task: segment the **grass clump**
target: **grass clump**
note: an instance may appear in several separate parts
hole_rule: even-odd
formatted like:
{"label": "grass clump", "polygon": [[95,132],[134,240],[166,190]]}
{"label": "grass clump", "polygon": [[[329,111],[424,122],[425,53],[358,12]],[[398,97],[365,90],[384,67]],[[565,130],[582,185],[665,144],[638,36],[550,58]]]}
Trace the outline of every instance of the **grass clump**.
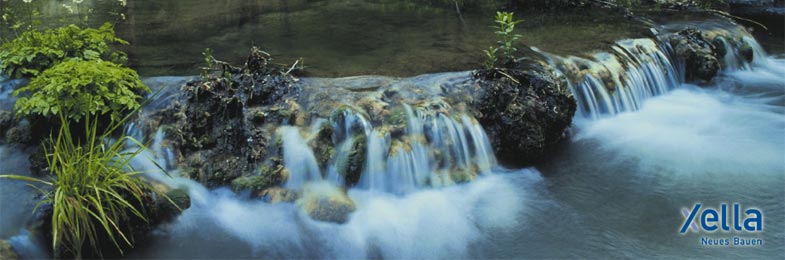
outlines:
{"label": "grass clump", "polygon": [[[133,246],[130,222],[133,218],[148,222],[142,208],[145,204],[146,192],[151,191],[150,185],[138,176],[143,172],[134,170],[130,163],[133,158],[137,156],[145,149],[143,145],[131,137],[123,135],[115,143],[107,144],[110,133],[121,125],[117,122],[103,134],[98,134],[97,120],[88,116],[85,121],[86,139],[80,141],[72,138],[69,122],[60,112],[62,124],[57,135],[44,143],[47,163],[51,175],[49,180],[13,175],[0,175],[0,177],[42,183],[52,187],[50,191],[40,190],[43,194],[43,198],[36,207],[46,204],[52,204],[51,226],[52,246],[56,256],[71,255],[78,259],[83,257],[83,250],[92,248],[94,253],[101,255],[101,239],[108,239],[122,253],[123,246]],[[128,151],[123,150],[126,142],[137,143],[138,148]]]}

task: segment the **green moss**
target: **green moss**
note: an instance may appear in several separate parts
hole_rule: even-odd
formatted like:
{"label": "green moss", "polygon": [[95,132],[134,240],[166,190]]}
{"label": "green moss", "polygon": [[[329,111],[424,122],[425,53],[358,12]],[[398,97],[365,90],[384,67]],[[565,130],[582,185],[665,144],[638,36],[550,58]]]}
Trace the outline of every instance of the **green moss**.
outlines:
{"label": "green moss", "polygon": [[270,161],[270,163],[261,166],[258,175],[245,176],[234,179],[231,183],[232,190],[236,192],[247,190],[255,194],[280,184],[288,177],[288,170],[280,164]]}

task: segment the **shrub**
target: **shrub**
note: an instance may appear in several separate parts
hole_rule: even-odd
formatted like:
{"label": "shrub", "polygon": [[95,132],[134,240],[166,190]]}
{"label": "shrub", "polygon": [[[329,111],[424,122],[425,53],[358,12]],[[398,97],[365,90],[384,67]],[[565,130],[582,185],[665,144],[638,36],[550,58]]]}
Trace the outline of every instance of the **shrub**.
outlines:
{"label": "shrub", "polygon": [[[122,254],[121,244],[132,245],[133,238],[129,232],[132,217],[148,222],[142,208],[146,192],[151,190],[150,185],[138,177],[141,172],[134,170],[130,164],[131,160],[143,151],[144,146],[131,137],[124,135],[110,146],[104,143],[111,131],[98,135],[97,118],[84,120],[87,139],[81,143],[72,138],[69,122],[61,112],[60,117],[62,124],[57,135],[43,145],[49,170],[51,175],[51,180],[44,180],[25,176],[7,175],[0,175],[0,177],[42,183],[52,187],[51,191],[42,191],[44,196],[37,206],[52,204],[51,228],[53,248],[58,256],[70,253],[77,259],[83,258],[82,252],[88,245],[100,255],[100,236],[105,233]],[[129,141],[138,144],[138,148],[131,151],[124,151],[124,144]],[[117,123],[111,128],[115,128],[121,124]]]}
{"label": "shrub", "polygon": [[522,20],[513,20],[514,14],[510,12],[497,12],[495,18],[496,25],[491,27],[497,30],[494,32],[498,38],[497,44],[500,47],[496,48],[492,46],[487,50],[483,50],[487,58],[484,63],[485,69],[490,69],[494,67],[498,60],[497,51],[501,50],[504,56],[502,61],[506,63],[507,62],[514,59],[514,56],[517,49],[514,45],[515,42],[519,40],[522,36],[514,33],[515,25],[522,22]]}
{"label": "shrub", "polygon": [[499,38],[498,45],[499,43],[499,49],[503,51],[505,58],[510,59],[514,59],[514,54],[518,49],[512,45],[523,36],[514,33],[515,25],[523,21],[521,20],[513,20],[514,13],[510,12],[497,12],[495,19],[497,25],[493,27],[496,29],[495,34],[497,34]]}
{"label": "shrub", "polygon": [[45,116],[52,116],[62,112],[69,119],[77,122],[85,116],[110,114],[113,121],[121,119],[123,114],[140,108],[141,94],[151,91],[148,87],[144,85],[135,71],[116,64],[99,60],[93,60],[87,61],[75,59],[71,59],[60,63],[45,71],[38,77],[34,78],[29,84],[14,91],[14,95],[27,92],[29,95],[21,97],[16,101],[15,110],[18,116],[26,116],[34,114]]}
{"label": "shrub", "polygon": [[12,41],[5,43],[0,47],[0,71],[13,78],[37,76],[47,69],[67,59],[72,58],[87,60],[96,60],[101,59],[121,64],[126,61],[127,56],[124,52],[112,50],[110,44],[128,44],[127,42],[117,37],[111,24],[106,23],[98,29],[93,28],[83,29],[73,24],[63,27],[42,31],[28,30]]}

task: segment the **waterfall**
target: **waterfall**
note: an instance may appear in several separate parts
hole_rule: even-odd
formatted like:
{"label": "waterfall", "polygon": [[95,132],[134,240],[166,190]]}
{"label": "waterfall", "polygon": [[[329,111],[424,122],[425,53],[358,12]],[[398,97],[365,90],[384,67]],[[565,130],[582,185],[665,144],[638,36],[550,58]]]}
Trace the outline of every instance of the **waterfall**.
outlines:
{"label": "waterfall", "polygon": [[[666,93],[681,86],[685,81],[685,65],[682,57],[676,57],[670,44],[666,39],[629,39],[616,42],[608,52],[597,52],[587,59],[578,57],[561,57],[541,52],[560,73],[572,81],[569,86],[578,104],[577,114],[582,118],[595,119],[616,115],[620,113],[639,110],[646,100]],[[726,71],[751,70],[751,66],[765,67],[769,59],[759,44],[750,35],[743,35],[740,41],[732,42],[723,37],[714,38],[723,43],[725,55],[721,60],[722,66]],[[753,55],[753,62],[749,63],[743,56],[741,45],[750,45]]]}
{"label": "waterfall", "polygon": [[611,116],[619,113],[638,110],[643,102],[649,98],[663,94],[679,86],[684,80],[684,74],[683,65],[673,59],[670,54],[670,46],[666,43],[658,43],[651,39],[630,39],[617,42],[610,52],[601,52],[593,54],[591,59],[586,59],[575,57],[559,58],[558,64],[552,64],[568,76],[580,76],[582,81],[576,84],[569,84],[578,104],[578,114],[585,118],[596,119],[606,116]]}
{"label": "waterfall", "polygon": [[[405,194],[426,186],[440,186],[461,181],[455,177],[469,178],[473,175],[487,173],[496,163],[488,138],[480,125],[473,119],[466,115],[455,116],[422,108],[415,109],[408,105],[404,104],[406,126],[403,135],[394,137],[386,127],[373,127],[363,114],[349,109],[342,110],[340,116],[333,116],[331,124],[334,128],[333,140],[336,150],[331,164],[328,168],[328,180],[336,184],[343,185],[343,179],[338,172],[336,163],[346,161],[357,138],[365,138],[365,154],[363,168],[357,188],[396,194]],[[455,173],[469,174],[462,176]]]}
{"label": "waterfall", "polygon": [[321,180],[322,178],[320,170],[314,154],[301,135],[298,128],[290,126],[283,126],[278,130],[282,140],[283,156],[284,165],[289,171],[289,175],[285,187],[289,189],[301,189],[306,182]]}

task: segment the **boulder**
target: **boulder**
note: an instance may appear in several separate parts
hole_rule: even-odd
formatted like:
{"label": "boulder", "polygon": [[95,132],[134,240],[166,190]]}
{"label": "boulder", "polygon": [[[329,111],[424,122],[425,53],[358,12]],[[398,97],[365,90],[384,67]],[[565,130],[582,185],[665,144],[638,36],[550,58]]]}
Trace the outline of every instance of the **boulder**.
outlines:
{"label": "boulder", "polygon": [[156,217],[157,219],[153,222],[166,222],[170,221],[181,214],[183,210],[188,209],[191,205],[191,201],[187,191],[183,189],[171,189],[164,194],[168,197],[168,199],[161,196],[156,197],[156,203],[155,201],[156,209]]}
{"label": "boulder", "polygon": [[718,57],[720,57],[714,45],[703,37],[701,31],[695,28],[687,28],[673,34],[669,34],[667,40],[673,49],[676,58],[683,59],[685,63],[686,81],[710,81],[719,72],[721,65]]}
{"label": "boulder", "polygon": [[477,71],[474,75],[479,86],[479,97],[475,105],[477,112],[476,117],[483,126],[489,136],[491,143],[498,157],[517,163],[529,164],[543,157],[547,150],[565,137],[565,132],[571,124],[577,105],[563,80],[558,78],[544,65],[540,64],[516,69],[494,69]]}
{"label": "boulder", "polygon": [[324,181],[320,183],[310,183],[305,186],[302,197],[296,201],[296,204],[301,207],[304,212],[313,219],[318,221],[329,222],[340,224],[347,222],[351,213],[356,209],[354,202],[341,190]]}
{"label": "boulder", "polygon": [[216,61],[218,68],[212,68],[220,72],[187,83],[169,105],[152,112],[148,117],[161,119],[160,125],[167,129],[177,152],[185,157],[181,166],[190,177],[210,187],[216,187],[230,184],[239,177],[251,175],[256,167],[266,159],[268,150],[268,140],[272,138],[273,130],[265,125],[286,123],[297,124],[304,123],[304,112],[295,101],[299,93],[299,88],[294,84],[295,79],[268,62],[269,55],[253,47],[244,67],[235,67],[227,63]]}

